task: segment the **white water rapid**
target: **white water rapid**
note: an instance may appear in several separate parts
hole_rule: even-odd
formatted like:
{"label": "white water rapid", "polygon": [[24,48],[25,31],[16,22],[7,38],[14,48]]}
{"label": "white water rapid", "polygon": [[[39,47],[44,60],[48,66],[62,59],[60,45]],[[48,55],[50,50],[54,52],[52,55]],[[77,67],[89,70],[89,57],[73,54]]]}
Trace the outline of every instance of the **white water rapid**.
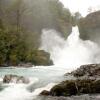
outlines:
{"label": "white water rapid", "polygon": [[[73,27],[72,32],[66,40],[60,36],[60,35],[57,31],[53,30],[43,30],[43,33],[41,37],[41,45],[40,49],[47,50],[45,51],[50,52],[51,56],[51,60],[52,58],[54,62],[54,66],[39,66],[31,68],[1,68],[0,70],[0,74],[1,78],[5,75],[8,74],[13,74],[22,76],[31,78],[30,79],[30,83],[28,84],[17,84],[13,83],[9,84],[4,84],[3,85],[2,80],[0,80],[0,100],[43,100],[45,99],[41,99],[37,96],[41,91],[45,90],[49,90],[57,83],[63,80],[64,78],[64,74],[77,68],[81,65],[83,64],[98,63],[99,63],[99,50],[100,50],[97,44],[91,41],[83,41],[83,40],[79,38],[79,34],[78,27]],[[86,99],[82,99],[82,100],[86,100]],[[89,99],[87,99],[87,100],[91,100]]]}

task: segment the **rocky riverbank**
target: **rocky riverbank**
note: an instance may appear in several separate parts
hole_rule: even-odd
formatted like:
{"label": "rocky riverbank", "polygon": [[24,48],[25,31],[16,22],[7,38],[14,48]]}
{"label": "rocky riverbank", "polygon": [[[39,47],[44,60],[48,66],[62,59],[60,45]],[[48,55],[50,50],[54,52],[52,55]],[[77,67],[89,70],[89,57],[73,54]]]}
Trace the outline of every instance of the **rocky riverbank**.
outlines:
{"label": "rocky riverbank", "polygon": [[[90,65],[85,65],[79,66],[81,67],[76,70],[70,73],[68,73],[64,76],[70,77],[70,76],[72,77],[73,75],[73,79],[68,80],[67,78],[66,81],[64,81],[59,84],[55,86],[49,91],[44,91],[40,94],[42,95],[57,96],[64,96],[64,97],[76,95],[91,94],[99,94],[100,92],[100,64],[88,64]],[[59,100],[63,100],[63,99],[59,99]],[[64,100],[68,100],[66,99],[64,99]],[[97,99],[92,99],[95,100]]]}

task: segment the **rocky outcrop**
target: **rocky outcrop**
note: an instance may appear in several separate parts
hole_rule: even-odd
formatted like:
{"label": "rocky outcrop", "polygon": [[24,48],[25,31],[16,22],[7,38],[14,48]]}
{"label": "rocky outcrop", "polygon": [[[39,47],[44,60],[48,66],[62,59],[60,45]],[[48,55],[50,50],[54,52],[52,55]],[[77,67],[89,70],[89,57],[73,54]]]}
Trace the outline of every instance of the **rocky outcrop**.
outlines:
{"label": "rocky outcrop", "polygon": [[55,96],[68,96],[82,94],[87,94],[100,93],[100,80],[93,80],[87,79],[89,80],[85,79],[83,80],[69,80],[68,82],[68,80],[61,83],[53,87],[50,91],[50,95]]}
{"label": "rocky outcrop", "polygon": [[22,76],[12,75],[5,75],[3,79],[3,83],[21,83],[28,84],[30,82],[29,79]]}
{"label": "rocky outcrop", "polygon": [[46,90],[43,91],[39,94],[42,95],[46,96],[50,95],[50,92]]}
{"label": "rocky outcrop", "polygon": [[36,50],[38,51],[34,51],[32,55],[33,57],[33,64],[37,66],[42,66],[40,65],[47,66],[53,65],[53,62],[50,58],[50,54],[49,53],[44,51],[45,50]]}
{"label": "rocky outcrop", "polygon": [[76,95],[89,94],[93,94],[100,93],[100,80],[94,80],[88,79],[80,80],[76,79],[78,80],[70,80],[64,81],[59,84],[55,86],[49,91],[46,91],[44,94],[44,90],[41,94],[41,95],[45,95],[46,97],[46,95],[57,96],[69,96]]}
{"label": "rocky outcrop", "polygon": [[81,67],[74,71],[70,73],[65,74],[68,76],[69,74],[69,78],[71,76],[75,77],[72,79],[64,81],[59,84],[54,86],[48,93],[48,91],[40,93],[43,95],[45,95],[45,93],[52,96],[70,96],[74,95],[87,94],[93,94],[100,93],[100,64],[91,64],[87,65],[82,65]]}
{"label": "rocky outcrop", "polygon": [[75,82],[73,81],[65,81],[53,87],[50,91],[50,95],[55,96],[63,96],[76,95],[77,91],[77,88],[75,86]]}
{"label": "rocky outcrop", "polygon": [[100,41],[99,36],[100,38],[100,11],[96,11],[98,12],[94,12],[89,14],[84,18],[82,18],[79,20],[79,24],[78,24],[80,32],[80,36],[82,39],[91,40],[97,42],[99,42]]}
{"label": "rocky outcrop", "polygon": [[85,65],[79,66],[81,67],[76,70],[70,73],[75,77],[81,77],[85,76],[89,77],[93,77],[97,78],[98,77],[99,79],[100,75],[100,64],[87,64],[89,65]]}

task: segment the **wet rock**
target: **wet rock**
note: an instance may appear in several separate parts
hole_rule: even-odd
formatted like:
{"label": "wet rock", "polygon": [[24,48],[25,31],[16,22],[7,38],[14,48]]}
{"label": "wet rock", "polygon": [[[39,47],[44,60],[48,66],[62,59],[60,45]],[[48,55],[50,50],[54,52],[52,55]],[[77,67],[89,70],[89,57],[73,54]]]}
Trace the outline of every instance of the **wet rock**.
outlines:
{"label": "wet rock", "polygon": [[77,89],[75,85],[75,82],[73,81],[66,81],[64,82],[63,82],[53,87],[50,91],[50,95],[55,96],[65,96],[76,95],[77,93]]}
{"label": "wet rock", "polygon": [[100,77],[100,64],[87,64],[89,65],[85,65],[79,66],[81,67],[76,70],[70,73],[74,76],[77,77],[89,76],[88,77],[92,76],[90,77],[96,77],[94,78],[99,77]]}
{"label": "wet rock", "polygon": [[88,79],[90,80],[71,80],[67,81],[69,80],[60,83],[60,84],[57,85],[53,87],[50,91],[50,95],[53,96],[69,96],[83,94],[94,94],[92,93],[96,94],[94,93],[100,93],[100,80],[92,80]]}
{"label": "wet rock", "polygon": [[79,66],[81,67],[76,70],[70,73],[67,73],[66,76],[71,76],[75,77],[75,78],[61,82],[61,83],[53,87],[50,91],[50,95],[55,96],[68,96],[82,94],[93,94],[100,93],[100,64],[87,64],[89,65],[85,65]]}
{"label": "wet rock", "polygon": [[40,93],[40,95],[42,95],[46,96],[50,95],[50,92],[45,90]]}
{"label": "wet rock", "polygon": [[[54,97],[57,96],[58,98],[58,96],[60,97],[62,96],[66,97],[75,95],[90,94],[96,94],[100,93],[100,64],[87,64],[89,65],[85,65],[79,66],[81,67],[76,70],[70,73],[68,73],[66,74],[66,78],[67,78],[66,81],[64,81],[60,83],[59,84],[54,86],[50,91],[49,94],[46,94]],[[71,77],[71,79],[69,78],[68,77]]]}
{"label": "wet rock", "polygon": [[12,75],[5,75],[3,79],[3,83],[21,83],[28,84],[29,83],[29,79],[22,76]]}
{"label": "wet rock", "polygon": [[50,54],[49,53],[44,51],[45,50],[37,50],[33,52],[33,61],[34,65],[39,66],[43,65],[44,66],[48,66],[53,65],[53,62],[50,58]]}

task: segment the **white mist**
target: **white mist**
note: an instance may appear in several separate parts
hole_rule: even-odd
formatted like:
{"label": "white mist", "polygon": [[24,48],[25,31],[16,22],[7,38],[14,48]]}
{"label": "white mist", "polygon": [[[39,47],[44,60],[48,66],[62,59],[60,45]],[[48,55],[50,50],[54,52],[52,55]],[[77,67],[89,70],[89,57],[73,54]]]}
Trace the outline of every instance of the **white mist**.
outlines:
{"label": "white mist", "polygon": [[97,44],[89,40],[85,41],[81,39],[80,40],[79,34],[80,36],[79,31],[77,26],[72,28],[72,33],[68,36],[67,40],[65,40],[61,37],[57,31],[53,30],[44,30],[41,38],[41,49],[43,49],[47,51],[48,53],[49,51],[51,55],[51,59],[53,59],[55,66],[65,67],[65,68],[70,70],[70,71],[74,70],[81,65],[86,64],[99,63],[99,53],[100,49]]}

